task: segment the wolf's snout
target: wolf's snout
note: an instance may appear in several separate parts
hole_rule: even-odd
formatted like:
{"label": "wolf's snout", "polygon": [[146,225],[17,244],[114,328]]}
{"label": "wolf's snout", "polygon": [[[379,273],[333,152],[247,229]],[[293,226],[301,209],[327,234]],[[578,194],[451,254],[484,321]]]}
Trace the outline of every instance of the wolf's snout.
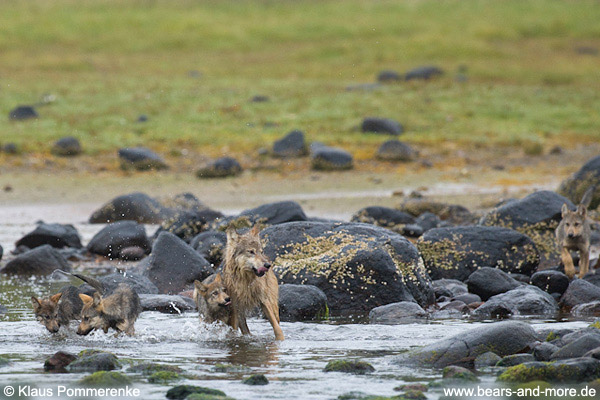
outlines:
{"label": "wolf's snout", "polygon": [[265,262],[263,266],[264,266],[264,268],[268,269],[272,266],[271,265],[269,262]]}
{"label": "wolf's snout", "polygon": [[574,238],[575,236],[575,234],[571,232],[569,232],[568,235],[569,238]]}

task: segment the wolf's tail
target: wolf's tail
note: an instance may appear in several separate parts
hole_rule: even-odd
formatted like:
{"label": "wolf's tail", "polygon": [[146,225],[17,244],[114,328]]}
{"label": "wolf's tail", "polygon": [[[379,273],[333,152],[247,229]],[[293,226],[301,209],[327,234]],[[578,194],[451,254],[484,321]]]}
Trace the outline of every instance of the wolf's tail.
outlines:
{"label": "wolf's tail", "polygon": [[57,269],[53,271],[53,275],[56,272],[75,277],[83,281],[91,286],[95,289],[102,295],[104,295],[105,290],[104,286],[101,282],[94,278],[89,277],[79,274],[70,273],[62,270]]}
{"label": "wolf's tail", "polygon": [[592,201],[593,197],[596,187],[596,185],[591,185],[586,191],[582,197],[582,198],[579,204],[584,206],[587,208],[589,207]]}

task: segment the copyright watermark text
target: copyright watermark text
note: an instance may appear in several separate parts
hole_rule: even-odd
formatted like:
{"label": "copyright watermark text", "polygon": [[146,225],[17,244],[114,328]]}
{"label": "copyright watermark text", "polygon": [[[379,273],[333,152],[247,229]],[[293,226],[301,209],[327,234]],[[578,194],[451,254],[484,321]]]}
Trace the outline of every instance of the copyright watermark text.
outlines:
{"label": "copyright watermark text", "polygon": [[127,386],[119,388],[93,388],[75,387],[61,386],[40,388],[28,385],[7,385],[2,390],[2,394],[6,397],[20,397],[73,398],[85,398],[108,397],[131,398],[135,398],[140,396],[140,389]]}

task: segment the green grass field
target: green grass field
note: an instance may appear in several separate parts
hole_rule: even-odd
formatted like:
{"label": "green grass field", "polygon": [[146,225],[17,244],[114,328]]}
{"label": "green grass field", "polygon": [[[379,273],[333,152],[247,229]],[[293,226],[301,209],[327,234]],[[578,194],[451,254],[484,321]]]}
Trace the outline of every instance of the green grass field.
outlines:
{"label": "green grass field", "polygon": [[[304,129],[309,139],[340,145],[354,152],[357,157],[366,157],[384,137],[359,133],[355,128],[365,116],[393,117],[406,126],[405,141],[424,146],[436,146],[446,139],[460,146],[572,145],[600,139],[600,54],[582,54],[581,47],[600,50],[600,4],[596,1],[520,0],[486,1],[392,0],[213,0],[128,0],[3,0],[0,5],[0,142],[16,142],[24,152],[47,153],[53,140],[69,134],[80,138],[88,154],[111,152],[122,146],[145,145],[167,154],[176,147],[215,156],[227,151],[243,153],[267,146],[291,129]],[[390,69],[402,72],[423,64],[439,65],[447,74],[433,82],[406,82],[388,85],[372,91],[345,91],[347,85],[374,81],[379,70]],[[15,105],[35,103],[46,93],[57,95],[55,102],[39,108],[40,118],[34,121],[10,122],[7,114]],[[458,82],[455,75],[461,66],[467,67],[468,82]],[[270,96],[270,103],[251,103],[248,99],[257,94]],[[136,123],[139,114],[148,114],[149,122]]]}

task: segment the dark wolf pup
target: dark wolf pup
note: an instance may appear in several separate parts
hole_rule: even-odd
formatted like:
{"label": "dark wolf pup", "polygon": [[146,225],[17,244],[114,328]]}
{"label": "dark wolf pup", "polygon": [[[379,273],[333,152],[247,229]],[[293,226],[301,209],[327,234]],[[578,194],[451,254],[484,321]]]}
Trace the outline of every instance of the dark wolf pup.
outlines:
{"label": "dark wolf pup", "polygon": [[561,259],[565,270],[565,274],[572,279],[575,275],[575,269],[572,257],[570,251],[579,251],[579,277],[581,278],[587,274],[589,270],[589,260],[591,229],[590,222],[587,213],[587,208],[591,202],[595,189],[595,185],[586,191],[580,203],[575,211],[570,211],[566,203],[562,205],[562,219],[555,231],[558,246],[561,252]]}
{"label": "dark wolf pup", "polygon": [[271,264],[263,253],[263,248],[259,235],[259,228],[255,225],[248,233],[241,235],[232,228],[227,229],[227,241],[224,264],[222,273],[224,282],[232,302],[232,312],[228,323],[235,331],[239,327],[243,334],[250,334],[246,319],[246,313],[259,305],[264,314],[271,324],[277,340],[284,340],[284,335],[281,329],[278,302],[278,285],[277,278],[271,268]]}
{"label": "dark wolf pup", "polygon": [[79,320],[80,318],[83,303],[79,296],[79,289],[73,286],[65,286],[56,294],[45,299],[33,297],[31,298],[35,315],[39,322],[43,324],[50,333],[58,333],[60,326],[67,326],[71,320]]}
{"label": "dark wolf pup", "polygon": [[194,280],[194,292],[193,297],[198,309],[200,320],[207,323],[212,323],[216,321],[220,321],[227,324],[229,320],[231,312],[231,299],[222,280],[220,273],[209,276],[202,282]]}

